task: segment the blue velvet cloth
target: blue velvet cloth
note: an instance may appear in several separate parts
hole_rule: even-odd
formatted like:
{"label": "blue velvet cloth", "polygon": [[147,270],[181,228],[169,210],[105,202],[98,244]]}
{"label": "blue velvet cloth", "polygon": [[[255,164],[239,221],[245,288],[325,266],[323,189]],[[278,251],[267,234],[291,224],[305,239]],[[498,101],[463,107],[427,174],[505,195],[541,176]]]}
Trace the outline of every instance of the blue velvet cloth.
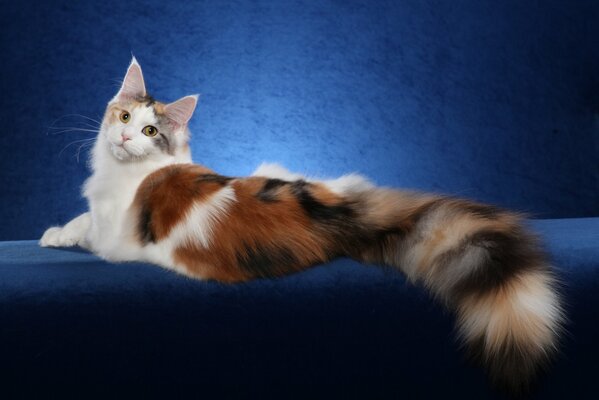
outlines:
{"label": "blue velvet cloth", "polygon": [[[467,399],[502,398],[490,390],[482,371],[465,363],[453,337],[451,316],[427,297],[423,289],[409,285],[399,273],[341,259],[286,278],[229,285],[192,280],[157,267],[138,263],[110,264],[78,249],[41,249],[32,241],[0,242],[0,375],[4,391],[11,387],[45,390],[48,386],[63,385],[88,393],[92,387],[112,391],[116,385],[121,390],[136,386],[135,394],[185,394],[255,398],[454,398]],[[599,218],[530,221],[533,228],[540,233],[562,280],[570,320],[560,356],[548,375],[542,378],[533,398],[546,399],[591,398],[596,388],[596,361],[599,357],[597,314],[599,307]]]}
{"label": "blue velvet cloth", "polygon": [[296,171],[332,176],[354,171],[365,173],[379,184],[456,194],[547,217],[599,216],[599,76],[599,3],[595,0],[548,0],[540,2],[516,0],[406,0],[392,1],[346,0],[307,1],[293,0],[220,1],[121,1],[19,0],[0,4],[0,188],[0,240],[37,239],[48,225],[62,224],[86,208],[78,189],[88,173],[85,146],[78,161],[77,152],[85,133],[46,134],[49,126],[89,128],[82,117],[56,118],[75,113],[101,119],[106,103],[116,92],[133,52],[143,67],[149,92],[168,102],[187,94],[201,92],[201,101],[191,125],[193,155],[197,161],[227,175],[246,175],[262,161],[277,161]]}

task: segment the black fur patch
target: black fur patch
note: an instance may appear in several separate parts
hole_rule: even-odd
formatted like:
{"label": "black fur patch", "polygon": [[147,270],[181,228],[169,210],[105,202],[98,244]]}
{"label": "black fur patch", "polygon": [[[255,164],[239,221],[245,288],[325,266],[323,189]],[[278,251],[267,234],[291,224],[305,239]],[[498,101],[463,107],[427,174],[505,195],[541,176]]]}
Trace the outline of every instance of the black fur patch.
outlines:
{"label": "black fur patch", "polygon": [[158,147],[164,152],[168,153],[169,154],[173,154],[173,153],[170,147],[170,142],[165,134],[159,132],[159,136],[155,137],[153,143]]}
{"label": "black fur patch", "polygon": [[485,293],[501,286],[515,276],[522,273],[543,268],[542,255],[536,248],[532,238],[522,232],[512,232],[508,233],[491,230],[480,230],[468,237],[458,251],[452,257],[461,257],[470,245],[482,248],[487,251],[487,257],[465,277],[456,284],[455,291],[457,295],[477,293]]}
{"label": "black fur patch", "polygon": [[289,184],[289,182],[283,180],[277,179],[268,179],[265,183],[261,189],[256,195],[257,198],[265,202],[272,202],[277,201],[276,194],[277,190],[281,187],[285,185]]}
{"label": "black fur patch", "polygon": [[156,103],[156,101],[151,95],[147,94],[144,96],[136,98],[136,102],[137,101],[141,103],[145,103],[148,108]]}
{"label": "black fur patch", "polygon": [[229,183],[233,178],[228,177],[216,174],[201,174],[196,178],[196,182],[199,183],[211,182],[219,184],[223,186]]}
{"label": "black fur patch", "polygon": [[155,243],[155,235],[152,228],[152,215],[151,211],[146,202],[142,205],[139,216],[138,226],[138,230],[139,236],[142,242],[146,244],[150,242]]}
{"label": "black fur patch", "polygon": [[311,184],[303,180],[298,180],[291,183],[291,191],[307,214],[314,220],[323,220],[323,221],[348,218],[354,217],[354,210],[346,204],[340,204],[331,206],[322,204],[322,203],[315,199],[310,191]]}
{"label": "black fur patch", "polygon": [[237,253],[236,258],[239,267],[245,271],[251,274],[252,277],[259,277],[263,278],[280,276],[288,273],[298,265],[298,261],[291,250],[286,248],[278,247],[267,248],[259,245],[255,246],[251,246],[245,245],[242,251]]}
{"label": "black fur patch", "polygon": [[492,385],[497,389],[515,398],[526,398],[532,387],[536,376],[544,373],[554,352],[552,349],[540,350],[533,343],[530,348],[514,342],[506,342],[499,351],[494,352],[489,358],[484,335],[471,339],[465,343],[467,355],[470,361],[487,369]]}

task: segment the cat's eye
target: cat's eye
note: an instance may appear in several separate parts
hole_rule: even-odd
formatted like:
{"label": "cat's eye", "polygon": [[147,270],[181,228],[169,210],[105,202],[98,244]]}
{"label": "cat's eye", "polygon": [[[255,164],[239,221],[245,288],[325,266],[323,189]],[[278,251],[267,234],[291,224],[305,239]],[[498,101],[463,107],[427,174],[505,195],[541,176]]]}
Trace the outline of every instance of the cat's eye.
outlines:
{"label": "cat's eye", "polygon": [[119,117],[122,123],[128,123],[130,119],[130,114],[126,111],[122,111]]}
{"label": "cat's eye", "polygon": [[142,129],[142,133],[147,136],[152,137],[157,135],[158,131],[154,126],[148,125]]}

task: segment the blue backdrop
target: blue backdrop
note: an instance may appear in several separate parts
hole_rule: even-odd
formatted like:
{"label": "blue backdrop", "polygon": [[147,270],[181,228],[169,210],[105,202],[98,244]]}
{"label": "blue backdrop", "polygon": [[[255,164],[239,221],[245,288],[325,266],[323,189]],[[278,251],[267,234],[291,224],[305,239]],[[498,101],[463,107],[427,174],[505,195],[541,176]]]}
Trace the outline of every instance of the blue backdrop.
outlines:
{"label": "blue backdrop", "polygon": [[262,160],[279,161],[293,170],[330,176],[358,170],[383,184],[465,196],[546,217],[599,216],[599,2],[593,1],[366,1],[114,1],[90,2],[21,0],[0,3],[0,188],[0,239],[37,239],[48,225],[65,222],[86,208],[79,189],[88,173],[86,147],[75,141],[94,136],[88,132],[61,132],[57,127],[88,127],[86,119],[67,115],[76,113],[100,120],[107,101],[114,95],[133,52],[144,69],[148,91],[166,102],[187,94],[201,93],[200,104],[191,123],[193,159],[227,175],[249,174]]}

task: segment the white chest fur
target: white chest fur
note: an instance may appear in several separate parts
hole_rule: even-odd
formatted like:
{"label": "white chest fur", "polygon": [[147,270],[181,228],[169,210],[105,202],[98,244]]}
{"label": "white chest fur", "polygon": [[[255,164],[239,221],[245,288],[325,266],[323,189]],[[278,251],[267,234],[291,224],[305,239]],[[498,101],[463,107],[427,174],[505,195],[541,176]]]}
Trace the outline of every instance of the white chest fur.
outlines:
{"label": "white chest fur", "polygon": [[143,180],[152,172],[167,165],[182,161],[187,162],[191,160],[178,160],[174,157],[163,157],[157,160],[146,159],[140,162],[131,161],[125,162],[119,161],[112,155],[106,142],[100,136],[94,149],[92,163],[94,172],[84,185],[83,195],[88,199],[91,217],[91,225],[86,238],[93,251],[106,258],[117,260],[137,259],[139,247],[134,240],[131,240],[134,228],[131,224],[131,219],[127,213],[134,199],[137,189]]}
{"label": "white chest fur", "polygon": [[125,221],[126,213],[134,198],[137,188],[148,173],[143,174],[138,171],[132,171],[125,167],[117,174],[111,174],[107,171],[98,172],[91,176],[85,184],[84,195],[88,199],[92,222],[88,235],[88,241],[95,251],[105,254],[112,253],[111,249],[120,242],[125,234]]}

